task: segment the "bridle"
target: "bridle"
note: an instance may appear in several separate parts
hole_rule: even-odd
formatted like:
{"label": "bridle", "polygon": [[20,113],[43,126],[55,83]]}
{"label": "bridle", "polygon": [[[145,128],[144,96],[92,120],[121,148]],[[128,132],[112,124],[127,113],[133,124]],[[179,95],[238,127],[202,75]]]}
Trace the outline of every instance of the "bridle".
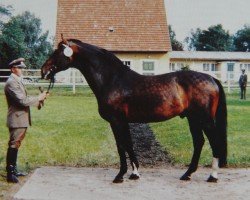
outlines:
{"label": "bridle", "polygon": [[[49,86],[47,89],[46,93],[49,93],[50,89],[52,89],[54,87],[55,79],[55,71],[57,68],[54,64],[49,71],[48,71],[44,77],[46,78],[50,73],[51,75]],[[42,94],[43,90],[40,86],[39,88],[39,89]]]}
{"label": "bridle", "polygon": [[[55,65],[52,65],[52,66],[48,72],[46,73],[44,77],[45,77],[45,80],[48,75],[51,75],[49,87],[47,89],[47,93],[49,93],[50,89],[52,89],[54,86],[55,81],[55,77],[54,77],[56,73],[55,72],[57,68]],[[73,55],[73,52],[72,48],[69,47],[69,45],[63,44],[63,45],[65,48],[63,52],[65,56],[69,58]],[[62,36],[62,40],[64,40],[63,38],[63,34]],[[78,44],[77,46],[79,46]]]}

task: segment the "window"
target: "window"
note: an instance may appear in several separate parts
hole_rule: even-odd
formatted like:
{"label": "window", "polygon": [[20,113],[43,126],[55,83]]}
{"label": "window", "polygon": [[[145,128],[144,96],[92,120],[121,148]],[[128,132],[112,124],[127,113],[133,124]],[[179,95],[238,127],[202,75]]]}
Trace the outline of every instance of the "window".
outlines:
{"label": "window", "polygon": [[246,64],[240,64],[240,69],[244,68],[245,70],[249,72],[250,70],[250,64],[248,63],[244,63]]}
{"label": "window", "polygon": [[127,67],[131,68],[131,61],[125,60],[123,61],[122,61],[124,65],[129,66]]}
{"label": "window", "polygon": [[154,75],[155,67],[155,62],[153,61],[143,61],[142,65],[143,73],[141,74],[146,75]]}
{"label": "window", "polygon": [[234,63],[227,63],[227,68],[228,74],[227,72],[228,80],[233,80],[234,78]]}
{"label": "window", "polygon": [[170,63],[169,67],[169,71],[176,71],[175,68],[175,63]]}
{"label": "window", "polygon": [[177,67],[176,71],[179,70],[181,70],[184,66],[184,64],[182,63],[177,63]]}
{"label": "window", "polygon": [[143,61],[143,70],[146,71],[150,71],[154,70],[154,62],[150,62],[146,61],[148,62]]}
{"label": "window", "polygon": [[227,66],[227,71],[232,72],[234,71],[234,63],[228,63]]}
{"label": "window", "polygon": [[203,71],[209,71],[209,63],[203,63]]}
{"label": "window", "polygon": [[216,63],[203,63],[203,71],[209,71],[213,72],[218,71],[218,65],[217,67]]}
{"label": "window", "polygon": [[217,71],[216,66],[216,65],[212,63],[211,66],[211,71]]}

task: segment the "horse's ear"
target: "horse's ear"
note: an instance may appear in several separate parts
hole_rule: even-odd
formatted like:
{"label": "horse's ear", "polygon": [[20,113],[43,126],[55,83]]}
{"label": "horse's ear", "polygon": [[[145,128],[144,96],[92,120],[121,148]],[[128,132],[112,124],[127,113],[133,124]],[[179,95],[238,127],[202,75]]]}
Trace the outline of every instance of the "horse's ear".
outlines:
{"label": "horse's ear", "polygon": [[61,33],[61,38],[63,43],[67,45],[68,45],[68,42],[65,38],[64,40],[63,33]]}
{"label": "horse's ear", "polygon": [[65,48],[63,52],[66,57],[71,57],[73,54],[74,53],[71,47],[70,46],[69,42],[65,39],[63,38],[63,34],[61,34],[62,42],[64,44],[62,44]]}

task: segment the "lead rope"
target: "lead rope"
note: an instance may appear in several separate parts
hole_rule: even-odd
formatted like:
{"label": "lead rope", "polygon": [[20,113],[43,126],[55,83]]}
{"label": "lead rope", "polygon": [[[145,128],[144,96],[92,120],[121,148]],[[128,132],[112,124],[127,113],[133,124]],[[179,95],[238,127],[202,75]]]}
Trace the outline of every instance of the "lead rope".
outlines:
{"label": "lead rope", "polygon": [[[48,94],[51,88],[52,89],[54,86],[55,79],[54,76],[50,79],[50,83],[48,88],[46,92]],[[40,101],[38,106],[38,110],[42,109],[40,108],[44,106],[44,101]],[[39,85],[39,89],[42,94],[44,91],[42,87],[40,86]]]}
{"label": "lead rope", "polygon": [[[52,89],[54,86],[55,79],[54,76],[50,79],[50,83],[46,93],[49,93],[50,89]],[[39,86],[39,88],[40,88],[40,87]],[[41,90],[40,89],[40,91],[41,91]]]}

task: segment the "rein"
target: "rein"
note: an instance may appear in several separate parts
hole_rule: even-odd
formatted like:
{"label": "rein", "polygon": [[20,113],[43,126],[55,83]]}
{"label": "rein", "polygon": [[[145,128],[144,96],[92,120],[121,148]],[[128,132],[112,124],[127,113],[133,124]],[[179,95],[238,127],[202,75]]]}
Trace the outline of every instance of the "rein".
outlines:
{"label": "rein", "polygon": [[50,83],[48,89],[47,87],[47,92],[45,93],[49,93],[50,89],[52,89],[54,86],[55,80],[54,76],[50,79]]}
{"label": "rein", "polygon": [[[51,88],[52,89],[54,86],[55,79],[54,76],[50,79],[50,83],[48,88],[47,89],[46,93],[48,94]],[[38,110],[40,110],[44,105],[44,100],[42,101],[40,101],[38,106]],[[43,88],[39,86],[39,89],[42,94],[44,92]]]}
{"label": "rein", "polygon": [[[50,89],[52,89],[54,86],[55,79],[54,76],[50,79],[50,83],[48,88],[47,89],[46,93],[49,93]],[[39,86],[39,89],[42,94],[44,91],[44,89],[43,88]]]}

